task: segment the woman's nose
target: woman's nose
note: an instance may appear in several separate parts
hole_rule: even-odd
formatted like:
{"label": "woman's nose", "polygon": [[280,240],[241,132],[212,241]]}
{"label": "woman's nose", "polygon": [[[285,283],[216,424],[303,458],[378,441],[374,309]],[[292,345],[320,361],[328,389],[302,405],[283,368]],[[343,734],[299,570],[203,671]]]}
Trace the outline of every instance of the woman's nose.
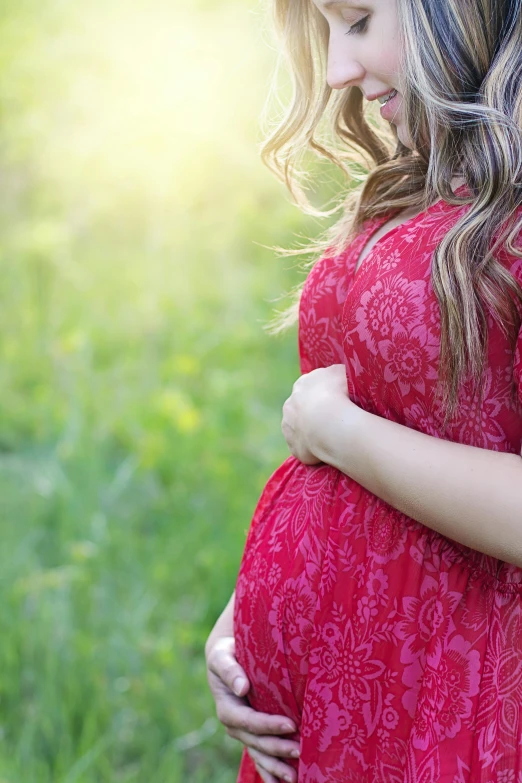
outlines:
{"label": "woman's nose", "polygon": [[328,53],[327,82],[332,89],[342,89],[349,86],[358,86],[361,82],[365,73],[363,66],[351,55],[350,47],[346,45],[345,41],[334,40],[331,36]]}

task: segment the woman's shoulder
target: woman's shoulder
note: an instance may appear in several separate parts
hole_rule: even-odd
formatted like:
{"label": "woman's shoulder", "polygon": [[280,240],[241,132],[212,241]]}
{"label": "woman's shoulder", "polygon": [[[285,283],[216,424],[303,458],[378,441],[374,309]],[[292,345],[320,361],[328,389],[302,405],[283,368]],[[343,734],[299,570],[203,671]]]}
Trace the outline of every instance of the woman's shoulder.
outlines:
{"label": "woman's shoulder", "polygon": [[353,233],[343,241],[339,241],[335,244],[331,244],[319,253],[317,259],[313,264],[309,273],[307,283],[309,279],[316,280],[325,275],[345,273],[347,266],[349,266],[351,257],[364,237],[367,233],[372,224],[376,223],[376,218],[365,223],[357,232]]}

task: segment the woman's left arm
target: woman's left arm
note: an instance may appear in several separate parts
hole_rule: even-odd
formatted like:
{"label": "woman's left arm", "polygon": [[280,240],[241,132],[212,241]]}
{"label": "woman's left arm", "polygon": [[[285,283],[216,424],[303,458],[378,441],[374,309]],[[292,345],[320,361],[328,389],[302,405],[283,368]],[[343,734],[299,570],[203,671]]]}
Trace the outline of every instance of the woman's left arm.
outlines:
{"label": "woman's left arm", "polygon": [[305,463],[324,462],[338,469],[399,511],[443,535],[481,552],[522,567],[522,459],[519,455],[491,451],[436,438],[367,412],[355,405],[347,395],[345,369],[342,364],[301,375],[284,407],[282,428],[292,453]]}

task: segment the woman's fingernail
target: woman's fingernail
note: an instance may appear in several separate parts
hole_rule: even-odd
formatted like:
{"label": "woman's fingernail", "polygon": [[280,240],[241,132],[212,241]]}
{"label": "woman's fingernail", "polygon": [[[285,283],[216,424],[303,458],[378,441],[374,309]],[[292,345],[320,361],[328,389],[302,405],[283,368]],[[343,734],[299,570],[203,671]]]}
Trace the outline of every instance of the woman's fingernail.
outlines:
{"label": "woman's fingernail", "polygon": [[239,696],[243,688],[246,683],[245,679],[241,677],[238,677],[234,680],[233,685],[233,690],[235,694]]}
{"label": "woman's fingernail", "polygon": [[294,758],[299,758],[300,754],[300,750],[298,749],[293,749],[290,755]]}
{"label": "woman's fingernail", "polygon": [[281,731],[288,732],[294,732],[295,730],[294,726],[292,724],[288,723],[282,723],[281,726]]}
{"label": "woman's fingernail", "polygon": [[286,783],[292,783],[292,779],[293,780],[291,775],[284,775],[284,780],[288,782]]}

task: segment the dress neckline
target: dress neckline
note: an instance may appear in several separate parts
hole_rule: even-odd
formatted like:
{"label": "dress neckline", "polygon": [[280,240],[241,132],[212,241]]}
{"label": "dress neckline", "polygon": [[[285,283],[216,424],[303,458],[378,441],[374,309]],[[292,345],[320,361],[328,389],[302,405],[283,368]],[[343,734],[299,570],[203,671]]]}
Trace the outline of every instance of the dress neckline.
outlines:
{"label": "dress neckline", "polygon": [[[423,219],[435,209],[445,205],[448,206],[448,202],[441,198],[432,204],[426,209],[407,219],[401,223],[393,227],[380,238],[374,245],[363,260],[358,269],[356,270],[358,260],[363,250],[374,235],[391,217],[391,213],[369,220],[366,227],[361,233],[355,243],[353,249],[352,258],[349,271],[349,278],[352,284],[367,265],[377,247],[397,232],[403,229],[409,228],[417,222]],[[463,182],[454,192],[456,196],[461,191],[468,188],[467,184]]]}

